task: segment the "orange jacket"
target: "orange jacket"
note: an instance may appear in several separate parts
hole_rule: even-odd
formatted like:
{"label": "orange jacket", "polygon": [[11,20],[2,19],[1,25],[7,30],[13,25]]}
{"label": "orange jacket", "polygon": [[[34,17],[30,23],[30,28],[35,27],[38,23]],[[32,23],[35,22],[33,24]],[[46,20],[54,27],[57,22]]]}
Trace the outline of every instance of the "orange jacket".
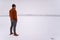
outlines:
{"label": "orange jacket", "polygon": [[11,20],[16,20],[17,22],[17,11],[13,8],[9,10],[9,15]]}

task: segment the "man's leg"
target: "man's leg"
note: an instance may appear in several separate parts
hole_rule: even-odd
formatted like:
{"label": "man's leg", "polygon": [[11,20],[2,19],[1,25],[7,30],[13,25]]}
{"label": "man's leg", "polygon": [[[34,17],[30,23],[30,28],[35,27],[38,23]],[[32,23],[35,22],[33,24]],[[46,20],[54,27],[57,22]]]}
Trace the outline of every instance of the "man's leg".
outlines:
{"label": "man's leg", "polygon": [[15,22],[14,25],[14,34],[16,34],[16,28],[17,22]]}
{"label": "man's leg", "polygon": [[14,21],[14,35],[17,36],[18,36],[16,32],[16,29],[17,21]]}
{"label": "man's leg", "polygon": [[13,21],[11,21],[10,33],[10,35],[14,33],[12,31],[13,25]]}

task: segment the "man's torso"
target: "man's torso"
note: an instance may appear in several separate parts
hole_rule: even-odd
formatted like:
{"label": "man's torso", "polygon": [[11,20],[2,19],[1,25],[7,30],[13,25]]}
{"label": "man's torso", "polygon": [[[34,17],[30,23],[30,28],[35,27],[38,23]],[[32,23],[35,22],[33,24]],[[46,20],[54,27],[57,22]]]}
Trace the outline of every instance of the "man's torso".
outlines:
{"label": "man's torso", "polygon": [[11,20],[16,20],[17,22],[17,13],[15,9],[10,9],[9,14]]}

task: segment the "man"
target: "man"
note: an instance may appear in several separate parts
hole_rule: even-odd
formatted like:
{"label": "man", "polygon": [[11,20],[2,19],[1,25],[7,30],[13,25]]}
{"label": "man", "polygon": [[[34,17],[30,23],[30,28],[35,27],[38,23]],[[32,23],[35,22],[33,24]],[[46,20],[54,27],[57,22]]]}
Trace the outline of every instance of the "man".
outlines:
{"label": "man", "polygon": [[[14,4],[12,4],[12,9],[9,10],[9,15],[11,22],[10,33],[10,35],[14,34],[14,36],[18,36],[18,34],[16,32],[16,28],[17,20],[17,16],[16,5]],[[13,32],[14,32],[14,33],[13,34]]]}

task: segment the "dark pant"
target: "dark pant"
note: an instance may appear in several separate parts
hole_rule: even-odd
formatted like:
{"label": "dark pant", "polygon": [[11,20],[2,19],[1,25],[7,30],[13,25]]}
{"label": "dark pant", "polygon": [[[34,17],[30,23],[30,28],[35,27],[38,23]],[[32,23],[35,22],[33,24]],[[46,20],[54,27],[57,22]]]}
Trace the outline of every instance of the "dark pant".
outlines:
{"label": "dark pant", "polygon": [[17,21],[13,20],[11,20],[11,22],[10,33],[13,33],[13,31],[15,35],[16,33],[16,29]]}

